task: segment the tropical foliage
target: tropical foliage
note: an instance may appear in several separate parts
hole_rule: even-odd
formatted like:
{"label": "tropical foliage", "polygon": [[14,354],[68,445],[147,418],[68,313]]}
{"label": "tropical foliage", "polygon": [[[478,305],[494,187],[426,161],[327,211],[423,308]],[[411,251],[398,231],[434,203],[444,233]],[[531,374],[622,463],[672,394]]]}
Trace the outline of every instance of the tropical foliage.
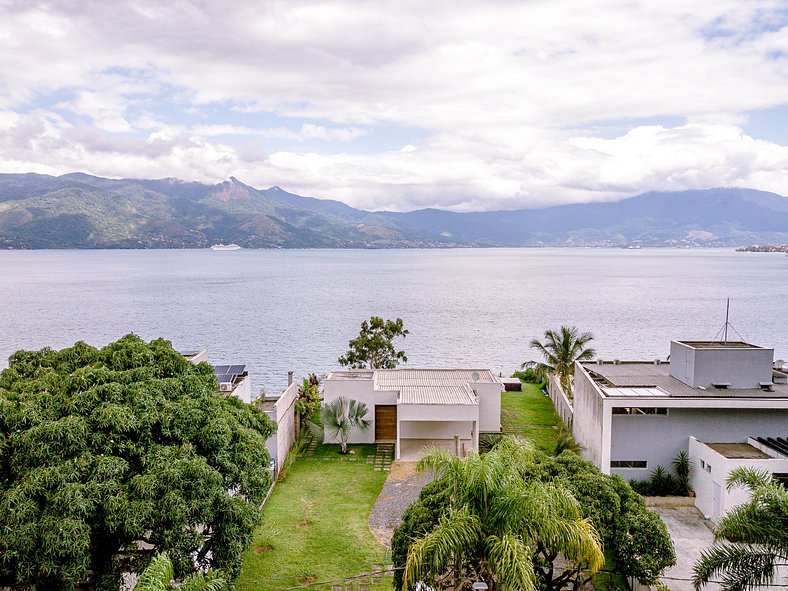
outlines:
{"label": "tropical foliage", "polygon": [[275,427],[261,410],[219,393],[211,365],[193,365],[162,339],[146,343],[132,334],[99,350],[81,342],[64,350],[19,351],[10,357],[10,365],[0,377],[0,586],[69,590],[88,580],[93,589],[118,590],[121,572],[139,572],[148,561],[151,550],[140,550],[140,543],[154,551],[168,551],[177,577],[193,571],[195,566],[221,568],[231,577],[238,573],[240,560],[260,516],[259,507],[271,483],[265,441]]}
{"label": "tropical foliage", "polygon": [[768,586],[788,586],[788,577],[778,581],[778,566],[788,567],[788,490],[765,472],[742,468],[730,472],[727,483],[729,489],[738,486],[747,487],[752,499],[747,503],[737,506],[721,519],[715,532],[715,544],[703,553],[694,568],[693,583],[697,591],[711,580],[719,580],[722,591],[743,591]]}
{"label": "tropical foliage", "polygon": [[313,434],[321,441],[326,431],[332,439],[339,439],[341,453],[347,453],[347,443],[350,433],[354,428],[365,432],[370,426],[372,421],[365,419],[368,407],[363,402],[343,397],[340,397],[322,405],[320,416],[322,425],[311,424]]}
{"label": "tropical foliage", "polygon": [[522,364],[522,368],[533,368],[539,376],[551,373],[556,374],[565,393],[570,397],[572,392],[572,382],[574,374],[574,365],[576,361],[592,359],[596,353],[594,349],[588,346],[593,339],[592,333],[588,332],[580,333],[576,327],[561,326],[558,331],[547,329],[544,334],[544,342],[534,339],[530,342],[530,347],[539,351],[543,357],[543,362],[528,361]]}
{"label": "tropical foliage", "polygon": [[690,476],[692,467],[688,452],[680,451],[672,462],[673,474],[662,466],[658,466],[652,471],[648,480],[630,482],[633,488],[640,494],[648,496],[665,496],[669,495],[688,496],[691,490],[690,483]]}
{"label": "tropical foliage", "polygon": [[[448,461],[455,473],[451,478],[443,476],[423,489],[418,500],[405,512],[401,526],[395,531],[392,542],[392,555],[395,566],[405,566],[415,541],[436,529],[450,509],[456,505],[453,481],[463,474],[473,482],[473,486],[487,491],[488,510],[504,515],[509,506],[503,501],[510,492],[499,498],[498,487],[513,489],[525,503],[526,499],[537,504],[523,514],[530,515],[530,511],[544,511],[547,516],[553,510],[540,495],[534,495],[531,486],[559,488],[579,506],[580,516],[590,524],[617,563],[620,574],[637,578],[642,584],[654,584],[665,568],[675,564],[675,556],[669,535],[659,516],[646,508],[642,498],[618,476],[605,476],[592,464],[569,452],[554,457],[519,448],[522,444],[507,437],[483,458],[493,456],[502,445],[509,455],[513,446],[521,458],[503,480],[510,479],[508,483],[498,482],[499,476],[494,470],[481,468],[485,463],[475,457],[460,469],[459,460]],[[587,571],[590,561],[574,560],[563,569],[555,546],[540,542],[536,519],[530,526],[532,534],[528,562],[533,565],[535,580],[540,588],[554,590],[579,587],[590,577]],[[467,558],[464,565],[454,571],[459,575],[466,574],[465,584],[484,570]],[[398,570],[395,574],[395,588],[400,589],[403,581],[402,573]],[[496,528],[495,521],[495,517],[488,526]],[[442,581],[453,582],[444,574]],[[503,587],[497,578],[494,583]]]}
{"label": "tropical foliage", "polygon": [[393,369],[401,362],[408,362],[404,351],[395,349],[393,342],[396,337],[405,338],[410,332],[403,327],[403,322],[401,318],[394,320],[385,320],[379,316],[374,316],[362,322],[359,336],[349,342],[349,348],[346,354],[337,359],[340,365],[356,369]]}
{"label": "tropical foliage", "polygon": [[[436,520],[422,525],[423,533],[408,545],[401,581],[404,588],[411,588],[419,580],[442,589],[467,587],[473,580],[483,580],[494,589],[531,591],[551,582],[553,568],[545,559],[561,555],[574,566],[597,570],[604,564],[601,539],[590,520],[583,517],[580,505],[564,484],[559,479],[537,480],[525,477],[537,454],[529,444],[514,438],[506,438],[483,457],[473,452],[463,460],[443,450],[434,450],[421,460],[419,468],[433,470],[445,491],[444,501],[432,515]],[[402,532],[400,532],[395,560],[402,557]]]}
{"label": "tropical foliage", "polygon": [[198,571],[189,575],[181,582],[175,582],[173,565],[171,560],[166,552],[162,552],[154,556],[148,567],[141,573],[133,591],[167,591],[171,589],[176,589],[180,591],[224,591],[229,588],[229,583],[220,572],[210,570],[206,572]]}

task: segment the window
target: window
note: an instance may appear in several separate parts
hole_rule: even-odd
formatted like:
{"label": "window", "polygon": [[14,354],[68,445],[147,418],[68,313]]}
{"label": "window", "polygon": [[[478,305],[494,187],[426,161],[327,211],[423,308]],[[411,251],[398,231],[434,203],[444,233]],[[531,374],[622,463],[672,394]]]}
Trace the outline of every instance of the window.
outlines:
{"label": "window", "polygon": [[634,468],[643,469],[647,468],[647,461],[643,460],[614,460],[610,462],[611,468]]}
{"label": "window", "polygon": [[706,463],[705,466],[705,470],[707,473],[711,473],[711,465],[708,463]]}
{"label": "window", "polygon": [[612,407],[612,415],[668,415],[668,408],[650,408],[628,407]]}
{"label": "window", "polygon": [[701,458],[700,463],[701,468],[705,470],[706,464],[706,462],[702,459]]}

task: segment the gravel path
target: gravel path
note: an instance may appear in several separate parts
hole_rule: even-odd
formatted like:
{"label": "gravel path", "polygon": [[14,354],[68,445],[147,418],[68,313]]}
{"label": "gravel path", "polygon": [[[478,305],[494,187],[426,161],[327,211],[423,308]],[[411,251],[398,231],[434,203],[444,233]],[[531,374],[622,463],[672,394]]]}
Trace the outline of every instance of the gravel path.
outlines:
{"label": "gravel path", "polygon": [[422,488],[433,479],[431,474],[417,474],[415,462],[403,462],[397,461],[392,464],[390,472],[380,494],[371,511],[369,519],[369,527],[374,536],[386,547],[390,548],[391,540],[394,529],[401,523],[403,514],[407,507],[417,499]]}

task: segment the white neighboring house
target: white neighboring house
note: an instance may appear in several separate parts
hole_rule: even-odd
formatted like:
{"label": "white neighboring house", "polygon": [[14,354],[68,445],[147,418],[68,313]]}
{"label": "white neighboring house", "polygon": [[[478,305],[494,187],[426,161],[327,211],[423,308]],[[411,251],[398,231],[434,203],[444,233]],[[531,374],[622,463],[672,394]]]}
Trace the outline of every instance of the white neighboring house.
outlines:
{"label": "white neighboring house", "polygon": [[[486,432],[499,433],[501,429],[500,416],[500,401],[504,383],[489,370],[477,369],[379,369],[340,371],[330,373],[322,383],[324,402],[329,403],[340,396],[364,402],[368,410],[366,418],[373,423],[367,431],[352,430],[348,443],[365,443],[384,442],[395,443],[395,459],[416,460],[424,447],[432,445],[446,448],[459,455],[478,449],[479,434]],[[333,441],[327,436],[326,441]]]}
{"label": "white neighboring house", "polygon": [[[230,365],[215,365],[214,370],[219,386],[219,391],[222,393],[235,396],[248,404],[252,402],[252,396],[251,381],[245,364],[234,364]],[[199,351],[181,351],[182,355],[191,362],[197,364],[203,362],[208,362],[208,353],[207,348]]]}
{"label": "white neighboring house", "polygon": [[788,437],[788,375],[774,368],[773,350],[742,342],[672,341],[669,361],[589,361],[576,363],[572,427],[575,439],[585,447],[583,455],[606,473],[619,474],[626,479],[646,480],[659,464],[670,470],[672,461],[680,451],[688,452],[693,465],[692,485],[696,492],[696,505],[707,515],[715,519],[741,500],[734,489],[729,496],[724,485],[729,469],[741,465],[763,468],[777,475],[785,472],[785,452],[752,443]]}

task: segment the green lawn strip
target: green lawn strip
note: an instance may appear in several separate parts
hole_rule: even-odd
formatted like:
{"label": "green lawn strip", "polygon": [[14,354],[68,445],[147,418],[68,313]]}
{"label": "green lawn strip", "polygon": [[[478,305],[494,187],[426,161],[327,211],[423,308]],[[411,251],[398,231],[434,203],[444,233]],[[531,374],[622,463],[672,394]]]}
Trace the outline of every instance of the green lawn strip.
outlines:
{"label": "green lawn strip", "polygon": [[[369,456],[374,456],[377,448],[376,444],[348,444],[348,454],[341,454],[339,444],[318,444],[313,450],[311,455],[305,455],[305,457],[334,458],[357,459],[365,459]],[[306,453],[302,451],[302,456]]]}
{"label": "green lawn strip", "polygon": [[537,448],[548,452],[554,449],[558,433],[559,418],[554,409],[551,400],[542,393],[538,385],[525,383],[522,392],[515,392],[509,391],[502,393],[501,403],[504,432],[521,436],[532,441]]}
{"label": "green lawn strip", "polygon": [[[368,530],[369,513],[383,486],[387,473],[374,471],[372,467],[362,462],[310,461],[300,459],[294,463],[286,480],[277,484],[264,510],[263,522],[256,532],[252,546],[245,554],[241,574],[236,584],[239,590],[270,591],[303,584],[353,576],[372,569],[371,565],[386,562],[385,550]],[[386,577],[381,584],[373,585],[369,589],[390,589],[391,579]],[[355,586],[369,585],[370,579],[357,580]],[[303,523],[306,513],[307,525]]]}

